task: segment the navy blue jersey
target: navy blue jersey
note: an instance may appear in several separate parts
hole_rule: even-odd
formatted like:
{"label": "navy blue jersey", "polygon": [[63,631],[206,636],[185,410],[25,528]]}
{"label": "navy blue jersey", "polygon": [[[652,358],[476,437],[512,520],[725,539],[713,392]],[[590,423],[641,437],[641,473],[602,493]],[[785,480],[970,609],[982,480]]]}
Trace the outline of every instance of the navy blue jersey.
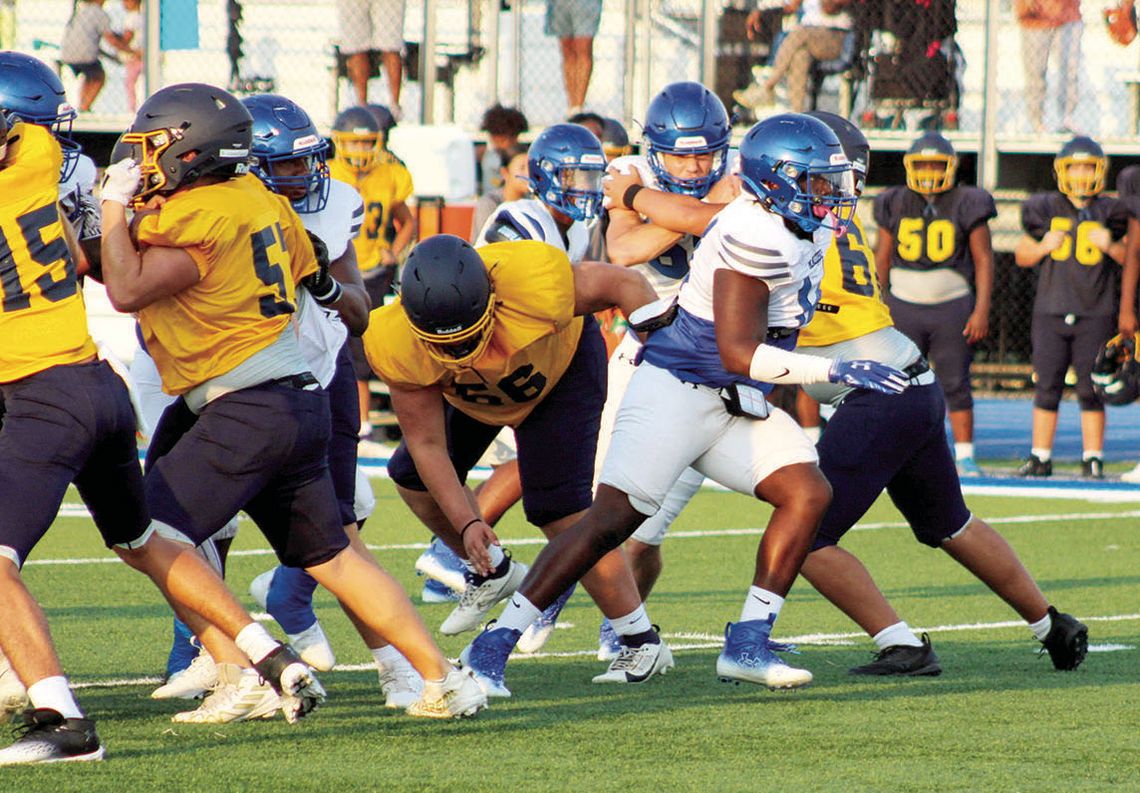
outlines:
{"label": "navy blue jersey", "polygon": [[979,225],[995,217],[997,213],[993,197],[981,188],[962,185],[932,196],[929,203],[926,197],[904,186],[893,187],[876,197],[873,207],[874,219],[879,226],[889,231],[896,242],[891,255],[891,267],[925,271],[943,268],[953,269],[972,282],[974,273],[974,265],[968,243],[969,234]]}
{"label": "navy blue jersey", "polygon": [[1038,266],[1039,276],[1033,313],[1053,315],[1103,316],[1115,314],[1114,280],[1119,277],[1119,266],[1089,240],[1089,232],[1107,227],[1113,240],[1120,240],[1127,231],[1128,212],[1124,202],[1102,195],[1094,197],[1088,206],[1078,209],[1062,192],[1053,192],[1033,194],[1022,206],[1021,222],[1025,233],[1039,241],[1051,230],[1063,231],[1066,237],[1061,246],[1042,259]]}

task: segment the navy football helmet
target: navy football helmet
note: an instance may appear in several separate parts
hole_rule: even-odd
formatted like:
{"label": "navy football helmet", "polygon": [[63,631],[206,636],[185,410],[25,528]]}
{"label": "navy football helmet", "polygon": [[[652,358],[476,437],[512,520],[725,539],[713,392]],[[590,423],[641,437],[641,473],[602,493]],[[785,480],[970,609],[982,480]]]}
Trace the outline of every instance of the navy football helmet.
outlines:
{"label": "navy football helmet", "polygon": [[801,114],[786,113],[774,116],[757,123],[745,135],[740,146],[739,173],[744,191],[757,199],[766,209],[793,222],[804,232],[811,233],[821,226],[844,232],[852,219],[856,202],[852,167],[836,135],[821,120]]}
{"label": "navy football helmet", "polygon": [[6,116],[9,126],[14,118],[49,129],[62,147],[63,159],[59,182],[65,182],[75,170],[81,152],[79,144],[71,138],[72,123],[78,114],[67,100],[62,83],[54,71],[41,61],[31,56],[9,51],[0,51],[0,111]]}
{"label": "navy football helmet", "polygon": [[424,240],[415,246],[406,259],[401,279],[400,300],[414,335],[423,342],[432,358],[450,368],[467,366],[482,354],[492,335],[495,303],[493,286],[482,258],[469,243],[454,235],[438,234]]}
{"label": "navy football helmet", "polygon": [[1127,337],[1117,334],[1107,342],[1098,354],[1092,370],[1091,377],[1094,390],[1105,403],[1114,406],[1131,404],[1140,398],[1140,367],[1135,359],[1139,340],[1137,336]]}
{"label": "navy football helmet", "polygon": [[914,141],[903,159],[908,188],[922,195],[931,195],[945,192],[954,187],[959,160],[954,147],[948,139],[937,131],[928,131]]}
{"label": "navy football helmet", "polygon": [[380,128],[380,130],[386,140],[391,129],[397,126],[397,120],[389,108],[383,105],[370,103],[364,107],[372,114]]}
{"label": "navy football helmet", "polygon": [[562,212],[577,222],[598,216],[603,198],[601,183],[606,167],[606,161],[601,142],[591,131],[578,124],[562,123],[550,126],[537,137],[528,149],[529,182],[537,197],[544,203]]}
{"label": "navy football helmet", "polygon": [[1070,198],[1079,199],[1091,198],[1104,190],[1108,164],[1108,159],[1102,147],[1094,140],[1087,136],[1076,136],[1064,145],[1054,161],[1054,170],[1059,190]]}
{"label": "navy football helmet", "polygon": [[632,150],[628,134],[622,124],[614,118],[605,117],[602,138],[603,149],[608,161],[630,154]]}
{"label": "navy football helmet", "polygon": [[380,162],[383,146],[382,130],[376,116],[365,106],[354,106],[341,111],[334,120],[332,126],[332,140],[335,150],[334,157],[358,171],[367,171],[372,169]]}
{"label": "navy football helmet", "polygon": [[827,111],[810,111],[805,114],[824,122],[835,133],[846,155],[852,166],[856,196],[861,195],[865,187],[866,176],[869,170],[870,156],[870,144],[863,132],[847,118]]}
{"label": "navy football helmet", "polygon": [[[330,188],[330,180],[326,157],[328,144],[320,134],[305,110],[288,98],[272,94],[249,96],[241,100],[253,118],[252,134],[253,138],[252,153],[255,159],[253,171],[270,189],[289,198],[298,214],[320,212],[326,206]],[[274,171],[283,163],[296,160],[304,161],[304,171],[295,166],[290,169],[293,175],[279,174]]]}
{"label": "navy football helmet", "polygon": [[[724,174],[731,132],[730,120],[721,100],[701,84],[694,82],[676,82],[665,87],[649,104],[643,129],[647,161],[660,184],[669,191],[703,198],[711,188]],[[681,156],[711,154],[713,158],[710,172],[705,176],[686,178],[674,176],[665,168],[661,158],[662,154]]]}

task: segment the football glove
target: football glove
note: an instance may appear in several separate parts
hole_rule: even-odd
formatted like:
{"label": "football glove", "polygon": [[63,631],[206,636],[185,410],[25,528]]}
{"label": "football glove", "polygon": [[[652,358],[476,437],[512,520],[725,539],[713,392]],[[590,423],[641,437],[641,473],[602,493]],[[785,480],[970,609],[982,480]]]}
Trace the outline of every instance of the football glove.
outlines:
{"label": "football glove", "polygon": [[340,284],[331,275],[329,271],[330,263],[328,249],[324,242],[317,236],[311,232],[307,232],[312,243],[319,270],[301,279],[301,283],[311,294],[318,304],[326,306],[336,302],[342,296],[343,290]]}
{"label": "football glove", "polygon": [[141,181],[141,168],[132,158],[125,158],[107,167],[101,186],[101,199],[105,201],[113,201],[128,207],[138,189]]}
{"label": "football glove", "polygon": [[891,366],[872,360],[861,360],[845,361],[837,360],[832,363],[829,374],[829,382],[890,394],[898,394],[905,390],[909,383],[909,379],[905,373]]}

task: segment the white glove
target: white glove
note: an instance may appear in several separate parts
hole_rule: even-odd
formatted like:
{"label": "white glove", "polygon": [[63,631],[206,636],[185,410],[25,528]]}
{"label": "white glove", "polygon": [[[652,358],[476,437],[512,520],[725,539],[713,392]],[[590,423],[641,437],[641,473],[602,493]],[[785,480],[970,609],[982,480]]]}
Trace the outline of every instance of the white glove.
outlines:
{"label": "white glove", "polygon": [[101,186],[101,200],[106,201],[115,201],[125,206],[129,206],[140,185],[141,177],[141,169],[132,158],[126,158],[115,163],[107,168]]}

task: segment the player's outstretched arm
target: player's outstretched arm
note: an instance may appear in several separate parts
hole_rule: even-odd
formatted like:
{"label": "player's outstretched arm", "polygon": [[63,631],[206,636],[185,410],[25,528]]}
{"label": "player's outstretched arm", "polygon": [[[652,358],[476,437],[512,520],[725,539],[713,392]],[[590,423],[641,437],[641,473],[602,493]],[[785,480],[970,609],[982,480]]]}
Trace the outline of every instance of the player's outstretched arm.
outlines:
{"label": "player's outstretched arm", "polygon": [[653,224],[672,231],[702,236],[708,225],[724,205],[716,203],[707,203],[695,197],[666,192],[644,187],[636,175],[613,173],[604,180],[602,188],[614,207],[634,211],[648,218]]}
{"label": "player's outstretched arm", "polygon": [[636,211],[614,207],[609,210],[609,224],[606,236],[606,256],[612,264],[626,266],[648,262],[666,251],[684,237],[683,233],[674,231],[650,222],[644,222]]}
{"label": "player's outstretched arm", "polygon": [[598,262],[580,262],[572,267],[575,291],[575,315],[590,314],[616,306],[627,316],[639,307],[657,299],[657,295],[647,280],[640,273],[620,266]]}
{"label": "player's outstretched arm", "polygon": [[329,307],[336,310],[352,336],[361,336],[367,328],[371,303],[358,268],[354,245],[348,243],[343,254],[330,264],[329,273],[342,285],[343,291],[340,299]]}

